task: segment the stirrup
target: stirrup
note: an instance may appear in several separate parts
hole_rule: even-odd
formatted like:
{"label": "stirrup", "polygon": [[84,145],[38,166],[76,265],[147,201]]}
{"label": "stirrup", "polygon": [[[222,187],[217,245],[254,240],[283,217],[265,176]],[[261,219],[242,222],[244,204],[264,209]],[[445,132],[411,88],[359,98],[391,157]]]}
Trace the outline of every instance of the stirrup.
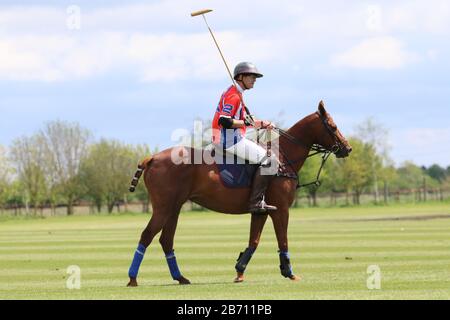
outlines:
{"label": "stirrup", "polygon": [[255,214],[268,214],[268,211],[276,211],[277,209],[277,207],[276,206],[268,205],[264,200],[260,202],[258,206],[252,207],[249,209],[250,213]]}

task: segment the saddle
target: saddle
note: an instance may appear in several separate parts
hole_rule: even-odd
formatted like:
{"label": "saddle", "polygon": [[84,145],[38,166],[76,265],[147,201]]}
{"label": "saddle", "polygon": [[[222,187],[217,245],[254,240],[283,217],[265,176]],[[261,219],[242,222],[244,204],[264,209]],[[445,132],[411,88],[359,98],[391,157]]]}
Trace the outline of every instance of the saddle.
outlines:
{"label": "saddle", "polygon": [[[209,149],[217,167],[221,181],[226,188],[246,188],[251,187],[255,173],[259,166],[258,164],[252,164],[245,160],[245,162],[235,155],[224,152],[222,149],[211,144],[205,149]],[[287,172],[285,164],[281,164],[278,168],[276,176],[297,179],[296,173],[291,172]]]}
{"label": "saddle", "polygon": [[251,186],[253,179],[255,173],[259,166],[260,165],[254,164],[250,164],[247,160],[243,161],[235,155],[224,152],[221,148],[214,147],[211,154],[214,157],[215,163],[219,172],[220,178],[224,186],[230,188],[247,188]]}

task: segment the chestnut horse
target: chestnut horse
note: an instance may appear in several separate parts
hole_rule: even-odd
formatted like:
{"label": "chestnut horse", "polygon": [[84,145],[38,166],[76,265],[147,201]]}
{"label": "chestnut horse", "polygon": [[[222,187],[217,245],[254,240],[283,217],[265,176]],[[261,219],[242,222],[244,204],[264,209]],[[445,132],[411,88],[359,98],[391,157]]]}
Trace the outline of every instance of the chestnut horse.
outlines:
{"label": "chestnut horse", "polygon": [[[145,183],[152,203],[153,213],[148,225],[142,233],[129,273],[130,280],[127,286],[137,286],[137,273],[146,249],[158,233],[162,231],[159,241],[166,256],[172,278],[182,284],[190,284],[189,280],[182,276],[177,265],[173,249],[174,237],[181,207],[186,201],[190,200],[204,207],[214,211],[229,214],[247,214],[250,188],[226,188],[221,182],[216,164],[175,164],[172,160],[173,147],[145,159],[141,164],[133,179],[130,191],[134,189],[143,170]],[[276,206],[277,210],[269,213],[272,220],[279,248],[282,275],[292,280],[300,279],[292,271],[288,253],[288,239],[287,235],[289,216],[289,209],[294,200],[298,183],[297,176],[313,145],[319,145],[340,158],[348,156],[351,151],[351,147],[338,129],[321,101],[318,110],[295,124],[287,131],[278,130],[281,134],[279,138],[280,163],[291,176],[278,176],[272,180],[266,192],[267,202]],[[243,281],[245,268],[259,243],[263,228],[267,219],[268,214],[252,214],[251,219],[250,234],[248,247],[239,257],[236,267],[237,275],[235,282]],[[204,152],[206,151],[185,148],[192,158],[195,152]]]}

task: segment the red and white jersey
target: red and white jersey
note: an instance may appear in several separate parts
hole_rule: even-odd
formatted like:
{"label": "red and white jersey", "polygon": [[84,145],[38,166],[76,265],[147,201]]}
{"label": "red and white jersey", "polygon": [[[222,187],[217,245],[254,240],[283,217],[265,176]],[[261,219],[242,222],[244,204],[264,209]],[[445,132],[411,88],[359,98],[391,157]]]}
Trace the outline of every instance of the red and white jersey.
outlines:
{"label": "red and white jersey", "polygon": [[242,94],[243,90],[237,84],[238,88],[235,86],[231,86],[222,94],[213,119],[212,126],[213,132],[212,139],[214,144],[222,144],[224,148],[228,148],[240,141],[244,136],[245,138],[246,127],[226,129],[219,124],[219,120],[221,117],[225,117],[233,119],[244,120],[246,115],[245,108],[242,98]]}

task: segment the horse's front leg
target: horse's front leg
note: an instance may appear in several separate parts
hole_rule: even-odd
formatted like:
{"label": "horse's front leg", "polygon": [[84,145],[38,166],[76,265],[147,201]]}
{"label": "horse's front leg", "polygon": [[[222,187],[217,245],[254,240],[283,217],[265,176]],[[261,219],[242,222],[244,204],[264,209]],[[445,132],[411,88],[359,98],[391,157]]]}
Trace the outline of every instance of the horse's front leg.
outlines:
{"label": "horse's front leg", "polygon": [[290,260],[288,249],[288,239],[287,235],[289,218],[289,208],[280,208],[271,214],[273,224],[277,239],[279,250],[280,268],[281,274],[285,277],[295,281],[300,280],[300,277],[295,275],[293,272]]}
{"label": "horse's front leg", "polygon": [[259,244],[263,228],[267,219],[267,215],[263,214],[252,214],[251,221],[249,241],[248,247],[242,252],[240,254],[237,260],[237,263],[235,267],[237,274],[236,279],[235,277],[234,282],[238,283],[244,281],[244,272],[253,254],[256,250]]}

